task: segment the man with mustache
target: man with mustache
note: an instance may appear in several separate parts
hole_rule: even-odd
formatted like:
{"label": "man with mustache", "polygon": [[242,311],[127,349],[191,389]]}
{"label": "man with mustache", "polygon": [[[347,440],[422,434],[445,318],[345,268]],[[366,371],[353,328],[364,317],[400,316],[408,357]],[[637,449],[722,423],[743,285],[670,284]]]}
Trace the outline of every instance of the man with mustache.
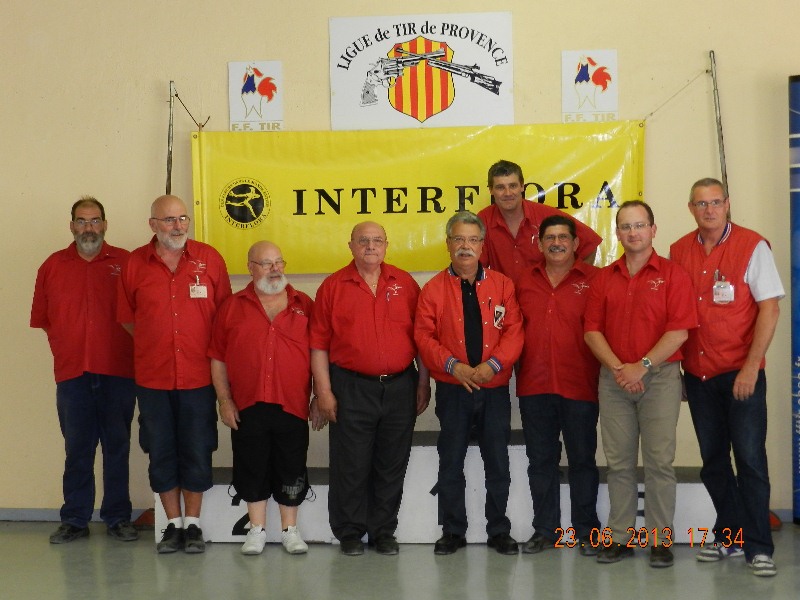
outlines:
{"label": "man with mustache", "polygon": [[[216,401],[207,353],[214,316],[221,303],[231,295],[231,286],[225,263],[220,254],[209,245],[188,239],[190,219],[183,200],[167,194],[152,202],[149,224],[154,236],[148,244],[133,251],[121,281],[117,318],[133,336],[135,371],[140,417],[140,443],[150,460],[148,473],[151,487],[159,496],[168,520],[162,539],[157,545],[157,553],[172,553],[182,549],[188,553],[203,553],[206,547],[199,522],[203,493],[212,487],[211,456],[217,446]],[[181,496],[186,517],[181,515]]]}
{"label": "man with mustache", "polygon": [[[527,273],[542,256],[537,240],[542,220],[551,215],[568,215],[560,210],[541,203],[525,200],[525,185],[522,170],[518,164],[503,159],[490,166],[488,173],[488,186],[493,203],[479,212],[478,217],[485,223],[486,235],[482,250],[481,261],[484,266],[507,275],[517,285],[522,275]],[[602,241],[601,237],[590,228],[579,221],[575,221],[579,243],[576,253],[578,259],[592,264],[598,247]]]}
{"label": "man with mustache", "polygon": [[324,280],[317,292],[311,327],[311,365],[320,415],[331,423],[329,434],[330,463],[329,518],[332,531],[339,541],[342,554],[352,556],[364,554],[362,538],[365,533],[378,554],[397,555],[399,547],[395,534],[416,417],[427,408],[431,392],[428,371],[418,358],[413,336],[414,313],[420,288],[410,274],[384,261],[388,240],[384,228],[376,222],[362,222],[353,228],[349,245],[353,261]]}
{"label": "man with mustache", "polygon": [[72,205],[70,227],[75,243],[50,256],[40,268],[37,275],[30,321],[30,327],[45,329],[54,359],[57,408],[66,454],[63,481],[64,503],[60,511],[61,525],[50,537],[50,544],[67,543],[89,535],[88,523],[91,518],[95,501],[94,463],[98,441],[103,446],[103,498],[99,515],[106,524],[108,535],[120,541],[138,540],[138,532],[131,523],[131,504],[129,492],[129,465],[130,431],[135,402],[133,375],[133,349],[130,337],[116,321],[117,288],[119,276],[127,261],[130,252],[107,244],[104,240],[107,224],[103,205],[92,196],[84,196]]}
{"label": "man with mustache", "polygon": [[508,385],[513,366],[520,354],[523,342],[522,321],[512,281],[501,273],[484,269],[479,260],[485,233],[484,225],[478,217],[469,211],[462,211],[450,218],[446,225],[447,246],[451,260],[450,266],[435,276],[423,287],[418,304],[414,335],[422,357],[436,382],[436,414],[441,425],[437,446],[439,456],[438,503],[442,537],[435,543],[434,553],[440,555],[452,554],[465,545],[468,524],[465,497],[464,462],[472,431],[477,435],[485,470],[488,546],[505,555],[518,554],[518,544],[510,535],[511,525],[506,513],[510,483],[509,454],[511,404]]}
{"label": "man with mustache", "polygon": [[[298,506],[304,501],[308,488],[306,461],[309,439],[308,425],[311,390],[309,328],[313,302],[307,295],[293,288],[284,274],[286,263],[279,248],[271,242],[261,241],[253,245],[248,252],[248,270],[253,280],[246,287],[226,300],[217,312],[209,352],[212,378],[217,395],[221,420],[230,428],[233,457],[233,484],[237,494],[247,502],[250,528],[240,552],[250,555],[261,554],[268,537],[265,530],[267,502],[271,496],[278,504],[284,549],[291,554],[303,554],[309,549],[297,528]],[[315,418],[313,425],[318,430],[323,424]]]}
{"label": "man with mustache", "polygon": [[[517,284],[517,298],[524,318],[525,342],[518,366],[516,386],[529,464],[528,475],[534,513],[534,534],[523,547],[523,552],[534,554],[553,547],[560,538],[568,544],[577,543],[582,556],[597,555],[597,535],[600,525],[596,511],[599,477],[596,461],[598,407],[597,396],[599,364],[583,339],[583,317],[592,280],[599,269],[574,258],[579,244],[574,220],[565,215],[552,215],[541,222],[538,246],[544,257]],[[561,527],[560,476],[561,441],[562,436],[568,460],[571,510],[571,533],[560,536],[555,529]]]}

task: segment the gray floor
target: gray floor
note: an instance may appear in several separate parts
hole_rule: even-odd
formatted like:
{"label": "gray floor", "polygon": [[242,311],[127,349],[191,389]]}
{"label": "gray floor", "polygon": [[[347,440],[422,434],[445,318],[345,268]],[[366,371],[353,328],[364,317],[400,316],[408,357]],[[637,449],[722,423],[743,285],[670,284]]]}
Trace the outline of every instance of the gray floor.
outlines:
{"label": "gray floor", "polygon": [[646,550],[620,563],[602,566],[570,549],[547,551],[539,555],[501,556],[481,545],[471,545],[452,556],[433,556],[431,545],[402,545],[399,557],[384,557],[369,551],[362,557],[344,557],[338,551],[338,546],[311,545],[308,555],[290,556],[278,545],[269,545],[261,556],[240,556],[238,544],[210,544],[205,555],[155,555],[151,530],[139,542],[121,543],[107,537],[103,524],[91,523],[91,536],[63,546],[49,545],[48,538],[56,523],[0,522],[0,598],[4,600],[51,599],[87,600],[92,599],[224,599],[271,598],[292,600],[342,598],[394,600],[465,599],[515,599],[584,598],[596,600],[625,598],[757,600],[797,598],[800,587],[800,527],[785,523],[782,531],[775,533],[777,577],[760,579],[752,575],[741,557],[714,564],[701,564],[694,560],[695,549],[684,546],[675,547],[676,563],[673,568],[657,570],[648,567]]}

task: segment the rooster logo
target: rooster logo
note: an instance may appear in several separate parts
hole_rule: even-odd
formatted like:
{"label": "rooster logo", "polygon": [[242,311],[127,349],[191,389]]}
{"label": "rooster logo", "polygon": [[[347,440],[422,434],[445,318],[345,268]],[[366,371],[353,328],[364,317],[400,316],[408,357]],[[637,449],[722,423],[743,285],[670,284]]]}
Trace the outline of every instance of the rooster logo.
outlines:
{"label": "rooster logo", "polygon": [[264,76],[260,70],[252,65],[248,65],[244,74],[241,98],[246,110],[245,119],[250,116],[251,112],[255,112],[259,118],[262,118],[262,108],[264,101],[269,102],[272,100],[277,92],[277,88],[272,77]]}
{"label": "rooster logo", "polygon": [[577,73],[574,84],[578,98],[578,109],[582,108],[584,104],[588,101],[592,108],[596,108],[596,96],[599,88],[601,93],[605,92],[612,79],[605,66],[598,66],[598,63],[589,56],[582,56],[577,67]]}

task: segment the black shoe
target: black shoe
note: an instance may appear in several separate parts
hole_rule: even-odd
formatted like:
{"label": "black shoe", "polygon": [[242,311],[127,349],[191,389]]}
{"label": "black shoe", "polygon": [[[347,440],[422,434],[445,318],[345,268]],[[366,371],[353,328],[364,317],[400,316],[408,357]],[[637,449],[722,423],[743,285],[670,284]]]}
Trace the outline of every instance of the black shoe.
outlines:
{"label": "black shoe", "polygon": [[435,542],[434,550],[434,554],[439,555],[447,555],[455,553],[458,549],[466,546],[466,541],[465,537],[457,534],[444,533],[440,539]]}
{"label": "black shoe", "polygon": [[534,533],[530,539],[523,545],[522,552],[528,554],[534,554],[539,553],[546,549],[554,547],[554,543],[546,538],[540,533]]}
{"label": "black shoe", "polygon": [[649,561],[652,568],[664,568],[673,566],[674,558],[670,549],[659,545],[651,548]]}
{"label": "black shoe", "polygon": [[600,548],[599,544],[593,544],[590,537],[579,538],[579,551],[580,555],[585,556],[593,557],[598,555]]}
{"label": "black shoe", "polygon": [[49,538],[49,542],[52,544],[62,544],[71,542],[83,537],[88,537],[90,533],[88,527],[80,528],[63,522],[54,533]]}
{"label": "black shoe", "polygon": [[399,551],[399,545],[394,536],[390,535],[384,535],[377,538],[374,545],[377,553],[383,555],[397,555]]}
{"label": "black shoe", "polygon": [[350,556],[356,556],[363,555],[364,551],[364,547],[360,538],[343,538],[340,543],[340,551],[343,555]]}
{"label": "black shoe", "polygon": [[177,528],[174,524],[170,523],[163,532],[163,535],[161,541],[157,543],[157,553],[162,554],[172,553],[176,552],[184,547],[184,530],[181,528]]}
{"label": "black shoe", "polygon": [[206,547],[201,528],[193,524],[187,527],[184,531],[184,552],[192,554],[205,552]]}
{"label": "black shoe", "polygon": [[625,558],[633,556],[634,552],[632,548],[618,544],[613,544],[609,546],[601,548],[598,553],[596,559],[598,563],[607,564],[618,562]]}
{"label": "black shoe", "polygon": [[107,534],[112,537],[120,541],[134,541],[139,539],[139,533],[130,521],[125,520],[107,528]]}
{"label": "black shoe", "polygon": [[507,533],[500,533],[490,537],[487,542],[488,547],[493,548],[499,553],[505,555],[514,555],[518,554],[518,543]]}

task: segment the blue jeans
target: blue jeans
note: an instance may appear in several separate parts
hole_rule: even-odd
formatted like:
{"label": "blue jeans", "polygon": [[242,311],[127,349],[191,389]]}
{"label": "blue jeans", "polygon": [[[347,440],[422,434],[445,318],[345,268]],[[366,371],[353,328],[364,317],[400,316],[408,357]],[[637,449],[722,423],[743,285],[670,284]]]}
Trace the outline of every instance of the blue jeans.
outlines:
{"label": "blue jeans", "polygon": [[[740,527],[743,531],[744,551],[748,560],[758,553],[772,556],[774,550],[769,521],[770,484],[765,444],[767,429],[766,380],[764,371],[760,370],[753,395],[741,402],[733,397],[733,383],[739,371],[728,372],[704,381],[686,372],[685,381],[690,409],[703,463],[700,476],[718,513],[714,528],[717,532],[729,527],[732,539]],[[734,474],[731,461],[731,448],[736,465],[736,474]]]}
{"label": "blue jeans", "polygon": [[510,522],[506,515],[510,483],[510,473],[508,447],[510,440],[510,423],[511,409],[508,385],[495,388],[483,388],[470,393],[460,385],[436,382],[436,414],[440,422],[440,432],[437,445],[439,457],[438,492],[439,521],[444,533],[465,535],[468,527],[465,499],[465,486],[464,465],[471,432],[475,432],[484,464],[486,493],[485,508],[487,534],[491,536],[510,532]]}
{"label": "blue jeans", "polygon": [[57,408],[60,426],[64,437],[66,458],[63,479],[64,503],[60,512],[61,522],[82,528],[86,527],[91,518],[94,508],[96,490],[94,472],[95,455],[98,443],[102,445],[103,465],[103,497],[99,516],[110,527],[121,521],[130,520],[132,510],[129,492],[129,458],[131,425],[135,403],[135,388],[133,379],[84,372],[81,376],[57,383]]}
{"label": "blue jeans", "polygon": [[595,457],[597,442],[598,404],[594,402],[574,400],[555,394],[520,396],[519,403],[527,455],[529,460],[528,475],[534,513],[533,524],[535,531],[551,541],[558,539],[554,529],[561,527],[560,494],[560,472],[559,465],[562,449],[558,436],[562,434],[569,464],[568,471],[571,507],[571,522],[577,538],[589,537],[592,529],[600,527],[596,509],[599,480]]}

